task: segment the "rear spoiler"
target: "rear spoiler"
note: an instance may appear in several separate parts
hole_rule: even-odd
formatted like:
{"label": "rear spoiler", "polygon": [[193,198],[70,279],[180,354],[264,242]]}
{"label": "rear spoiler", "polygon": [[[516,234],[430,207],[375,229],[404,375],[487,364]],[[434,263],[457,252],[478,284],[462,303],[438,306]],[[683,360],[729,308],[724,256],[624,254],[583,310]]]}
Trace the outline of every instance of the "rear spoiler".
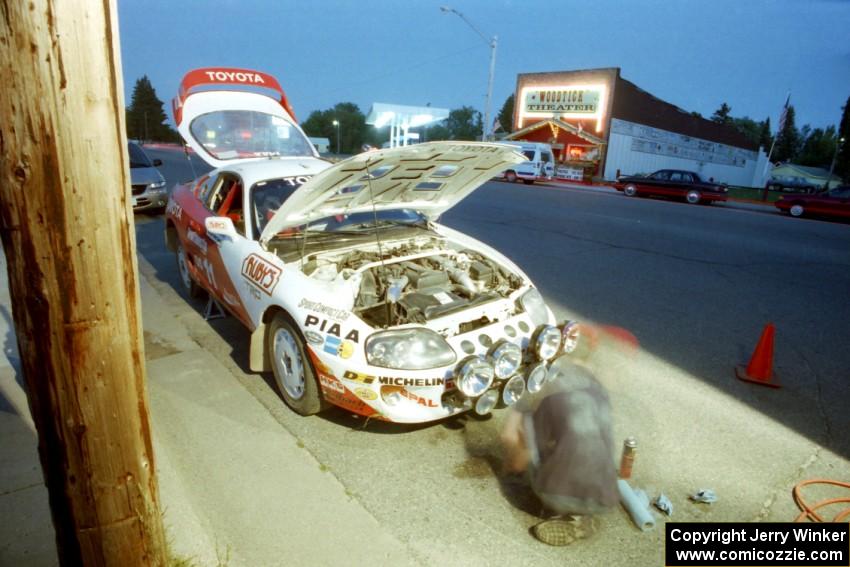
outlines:
{"label": "rear spoiler", "polygon": [[[215,67],[195,69],[189,72],[182,79],[177,95],[172,101],[172,109],[175,122],[179,127],[182,120],[182,109],[186,99],[192,94],[193,89],[203,86],[214,85],[231,88],[222,88],[217,90],[231,90],[257,92],[261,89],[274,92],[275,96],[269,97],[276,100],[297,124],[297,120],[285,94],[278,82],[273,76],[258,71],[234,68],[221,68]],[[234,87],[252,87],[247,89]]]}

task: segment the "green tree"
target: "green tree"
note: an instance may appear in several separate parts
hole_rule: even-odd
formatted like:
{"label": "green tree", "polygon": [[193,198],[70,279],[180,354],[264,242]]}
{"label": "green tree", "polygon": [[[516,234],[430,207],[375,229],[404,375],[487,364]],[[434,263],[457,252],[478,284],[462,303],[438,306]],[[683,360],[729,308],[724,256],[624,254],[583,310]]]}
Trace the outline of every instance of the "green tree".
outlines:
{"label": "green tree", "polygon": [[837,141],[836,131],[834,126],[830,125],[825,129],[816,128],[810,132],[803,142],[801,150],[796,163],[803,165],[821,167],[828,169],[830,165],[835,149]]}
{"label": "green tree", "polygon": [[163,108],[163,102],[158,98],[149,78],[145,75],[135,82],[130,105],[126,110],[127,138],[145,141],[153,141],[172,142],[179,141],[179,136],[175,130],[165,123],[167,117]]}
{"label": "green tree", "polygon": [[789,105],[782,130],[777,133],[776,142],[773,155],[771,158],[774,162],[778,161],[793,162],[799,152],[801,144],[801,138],[800,133],[795,124],[795,110],[793,106]]}
{"label": "green tree", "polygon": [[770,119],[768,116],[765,120],[760,123],[760,129],[758,143],[763,148],[765,152],[769,151],[773,141],[773,137],[771,133],[770,124]]}
{"label": "green tree", "polygon": [[730,115],[731,111],[731,107],[727,103],[723,102],[719,108],[714,112],[711,118],[712,121],[723,124],[729,124],[732,120]]}
{"label": "green tree", "polygon": [[[342,102],[336,104],[333,108],[321,111],[315,111],[310,114],[307,120],[302,123],[302,129],[310,136],[328,138],[330,142],[329,150],[335,153],[339,144],[340,154],[350,154],[359,153],[363,144],[377,145],[380,136],[369,126],[365,122],[365,116],[356,104],[349,102]],[[339,127],[333,124],[335,120],[339,122]]]}
{"label": "green tree", "polygon": [[508,133],[513,132],[513,121],[515,102],[515,97],[512,93],[506,100],[497,116],[497,118],[503,132]]}
{"label": "green tree", "polygon": [[760,141],[762,123],[756,121],[748,117],[736,118],[730,117],[730,123],[754,145],[758,145]]}
{"label": "green tree", "polygon": [[835,171],[845,182],[850,183],[850,96],[842,109],[842,116],[837,135],[838,137],[839,149],[836,160]]}
{"label": "green tree", "polygon": [[446,140],[450,139],[451,134],[447,126],[445,120],[441,121],[441,122],[428,127],[428,141],[439,141]]}
{"label": "green tree", "polygon": [[449,139],[454,140],[466,140],[470,141],[478,139],[482,130],[482,120],[481,113],[468,106],[465,106],[451,111],[446,122],[446,126],[449,132]]}

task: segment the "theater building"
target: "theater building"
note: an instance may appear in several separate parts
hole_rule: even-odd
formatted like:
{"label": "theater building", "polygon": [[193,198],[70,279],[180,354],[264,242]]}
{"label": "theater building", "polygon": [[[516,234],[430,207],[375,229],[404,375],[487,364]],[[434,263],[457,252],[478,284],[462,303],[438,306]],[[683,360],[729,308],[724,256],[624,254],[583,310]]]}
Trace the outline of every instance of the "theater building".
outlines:
{"label": "theater building", "polygon": [[732,126],[719,124],[688,112],[659,99],[621,77],[619,68],[521,74],[517,78],[513,130],[505,139],[551,143],[559,165],[557,172],[559,177],[577,180],[615,180],[618,174],[627,175],[650,172],[665,168],[695,171],[705,178],[734,185],[763,186],[766,168],[766,155]]}

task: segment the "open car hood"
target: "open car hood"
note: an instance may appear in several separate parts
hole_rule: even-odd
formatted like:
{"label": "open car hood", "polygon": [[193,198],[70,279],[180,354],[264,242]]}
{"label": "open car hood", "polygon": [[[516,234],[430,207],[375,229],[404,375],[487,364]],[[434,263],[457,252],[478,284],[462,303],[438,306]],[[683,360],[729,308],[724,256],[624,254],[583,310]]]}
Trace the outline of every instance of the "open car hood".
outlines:
{"label": "open car hood", "polygon": [[262,232],[260,240],[263,245],[281,231],[327,217],[377,210],[410,209],[418,211],[433,221],[491,178],[511,165],[527,160],[513,147],[495,143],[460,142],[432,142],[418,145],[360,153],[321,172],[299,187],[281,206]]}
{"label": "open car hood", "polygon": [[314,148],[297,124],[284,92],[274,77],[258,71],[229,68],[206,68],[190,71],[182,80],[178,94],[173,100],[173,114],[179,133],[197,155],[214,168],[273,157],[319,157]]}

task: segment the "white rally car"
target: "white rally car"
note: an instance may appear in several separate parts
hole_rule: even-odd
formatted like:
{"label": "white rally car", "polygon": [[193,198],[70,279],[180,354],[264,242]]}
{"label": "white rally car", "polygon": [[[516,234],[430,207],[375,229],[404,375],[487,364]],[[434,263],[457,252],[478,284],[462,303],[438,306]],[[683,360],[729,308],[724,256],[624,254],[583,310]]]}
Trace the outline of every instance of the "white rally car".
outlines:
{"label": "white rally car", "polygon": [[250,366],[253,371],[272,371],[284,401],[296,412],[308,416],[332,404],[362,415],[393,422],[427,422],[470,410],[485,415],[496,406],[513,404],[527,389],[535,392],[545,382],[548,363],[561,353],[575,349],[579,327],[572,322],[557,326],[539,291],[514,263],[487,245],[438,223],[439,216],[496,174],[526,158],[506,145],[480,143],[438,142],[364,153],[334,165],[320,159],[296,122],[277,80],[263,73],[237,69],[199,69],[186,75],[174,104],[176,124],[188,145],[215,169],[193,182],[174,188],[166,211],[166,242],[176,255],[182,281],[191,296],[205,293],[251,331]]}

